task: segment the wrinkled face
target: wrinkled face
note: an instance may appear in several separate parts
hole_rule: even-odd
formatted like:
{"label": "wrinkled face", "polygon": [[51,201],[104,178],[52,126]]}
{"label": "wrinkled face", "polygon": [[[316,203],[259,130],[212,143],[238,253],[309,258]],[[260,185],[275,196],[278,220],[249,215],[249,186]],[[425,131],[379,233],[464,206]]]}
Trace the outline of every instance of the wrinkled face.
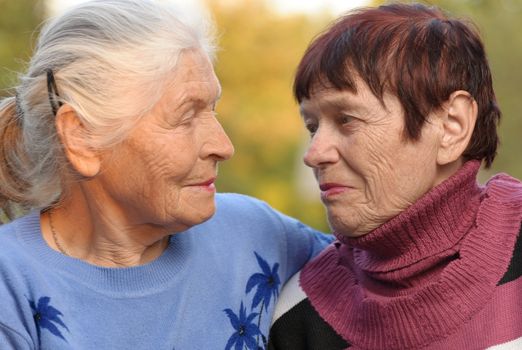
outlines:
{"label": "wrinkled face", "polygon": [[151,112],[142,119],[124,142],[117,146],[106,158],[99,179],[109,201],[133,224],[149,224],[163,226],[172,231],[180,231],[211,218],[215,210],[214,196],[218,162],[230,158],[234,151],[231,142],[217,119],[214,111],[216,103],[220,96],[220,86],[207,55],[202,50],[188,50],[181,55],[176,70],[161,99]]}
{"label": "wrinkled face", "polygon": [[303,100],[300,106],[304,122],[311,135],[311,140],[304,158],[305,163],[312,168],[320,187],[322,200],[327,209],[329,222],[334,231],[347,236],[356,237],[366,234],[404,210],[437,184],[438,178],[436,161],[440,131],[436,124],[428,122],[423,128],[421,138],[416,141],[407,140],[403,137],[404,119],[402,106],[397,98],[389,94],[384,95],[384,107],[362,80],[357,79],[357,94],[328,88],[316,88],[309,100]]}

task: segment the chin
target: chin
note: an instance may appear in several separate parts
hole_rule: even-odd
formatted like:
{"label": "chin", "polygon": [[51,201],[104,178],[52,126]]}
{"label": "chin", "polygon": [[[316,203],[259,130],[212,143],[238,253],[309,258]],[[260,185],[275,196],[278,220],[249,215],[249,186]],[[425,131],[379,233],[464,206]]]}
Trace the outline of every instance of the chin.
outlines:
{"label": "chin", "polygon": [[349,238],[356,238],[361,237],[367,234],[367,232],[350,231],[346,230],[342,231],[338,230],[335,230],[338,236],[343,236]]}
{"label": "chin", "polygon": [[213,207],[213,208],[204,214],[202,215],[198,218],[198,222],[195,224],[200,224],[210,219],[215,213],[215,207]]}
{"label": "chin", "polygon": [[369,232],[362,231],[358,225],[350,220],[350,218],[343,218],[338,216],[330,215],[330,212],[328,216],[328,221],[329,225],[333,232],[337,235],[346,237],[351,238],[356,238],[364,235]]}
{"label": "chin", "polygon": [[187,223],[187,228],[203,223],[212,218],[212,217],[215,213],[216,209],[215,204],[213,201],[212,204],[207,205],[198,210],[193,210],[192,215],[185,220],[183,221]]}
{"label": "chin", "polygon": [[205,222],[209,220],[215,214],[216,208],[214,203],[203,206],[199,206],[198,209],[192,208],[188,208],[182,212],[178,212],[170,213],[168,217],[164,217],[159,225],[165,227],[168,231],[172,233],[181,232],[189,229],[192,227]]}

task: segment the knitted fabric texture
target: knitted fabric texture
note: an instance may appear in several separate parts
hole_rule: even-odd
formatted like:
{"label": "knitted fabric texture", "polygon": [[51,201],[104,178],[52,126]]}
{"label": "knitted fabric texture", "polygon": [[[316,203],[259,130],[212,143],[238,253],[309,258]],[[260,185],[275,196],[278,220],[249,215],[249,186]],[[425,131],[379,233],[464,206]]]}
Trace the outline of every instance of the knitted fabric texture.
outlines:
{"label": "knitted fabric texture", "polygon": [[337,234],[338,243],[331,246],[303,269],[300,282],[312,305],[333,329],[355,347],[365,349],[418,349],[443,339],[454,333],[479,312],[490,299],[499,280],[507,270],[522,218],[522,186],[519,181],[503,174],[494,177],[482,188],[476,183],[476,176],[480,165],[478,161],[468,161],[458,172],[426,194],[412,206],[365,236],[358,238],[348,238]]}
{"label": "knitted fabric texture", "polygon": [[48,246],[40,229],[40,213],[36,211],[11,223],[0,226],[0,349],[33,350],[69,350],[130,349],[135,350],[210,349],[241,348],[245,344],[252,350],[264,345],[279,288],[309,260],[329,243],[329,239],[299,222],[273,210],[265,203],[246,196],[219,193],[216,197],[216,213],[211,219],[186,231],[173,234],[167,248],[160,257],[145,265],[123,268],[99,267],[59,253]]}

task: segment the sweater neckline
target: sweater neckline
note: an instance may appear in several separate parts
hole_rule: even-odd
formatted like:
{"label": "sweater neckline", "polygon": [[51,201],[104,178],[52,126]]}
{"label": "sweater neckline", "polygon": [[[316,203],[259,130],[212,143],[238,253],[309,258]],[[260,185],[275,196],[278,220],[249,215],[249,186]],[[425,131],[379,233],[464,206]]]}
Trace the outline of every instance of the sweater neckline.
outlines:
{"label": "sweater neckline", "polygon": [[[473,224],[481,199],[481,189],[476,181],[476,176],[481,164],[477,161],[469,161],[455,174],[431,190],[406,210],[366,235],[358,238],[349,238],[336,234],[337,238],[348,246],[352,248],[350,253],[359,269],[375,280],[386,282],[395,282],[405,286],[416,282],[419,272],[442,263],[455,254],[459,244]],[[437,269],[431,272],[437,273]]]}
{"label": "sweater neckline", "polygon": [[40,223],[40,212],[36,210],[15,221],[16,233],[19,241],[27,247],[29,254],[35,256],[43,266],[49,266],[49,273],[56,273],[61,274],[91,289],[103,294],[115,296],[124,295],[128,296],[154,293],[173,283],[180,278],[180,275],[190,268],[186,267],[190,262],[189,258],[190,236],[186,233],[180,233],[170,236],[169,244],[163,253],[156,259],[146,264],[132,267],[104,267],[91,264],[79,259],[62,254],[49,247],[42,235]]}
{"label": "sweater neckline", "polygon": [[476,161],[469,161],[457,173],[430,191],[405,211],[365,236],[356,239],[338,236],[339,241],[327,249],[303,269],[300,282],[315,309],[346,341],[365,349],[414,349],[422,347],[450,335],[477,313],[490,298],[497,283],[507,269],[514,246],[522,218],[522,183],[504,174],[493,177],[483,189],[477,185],[476,176],[480,164]]}

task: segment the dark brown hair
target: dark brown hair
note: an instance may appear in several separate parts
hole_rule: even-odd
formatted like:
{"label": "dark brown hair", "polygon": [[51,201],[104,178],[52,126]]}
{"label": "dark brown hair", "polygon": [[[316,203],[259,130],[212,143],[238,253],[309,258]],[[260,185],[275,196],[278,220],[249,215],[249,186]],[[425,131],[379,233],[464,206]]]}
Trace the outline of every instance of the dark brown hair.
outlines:
{"label": "dark brown hair", "polygon": [[294,95],[298,102],[309,99],[315,84],[330,86],[336,89],[356,92],[355,77],[359,76],[369,87],[373,94],[383,102],[383,95],[385,90],[397,96],[405,110],[405,138],[413,140],[418,139],[429,112],[440,108],[454,91],[464,90],[470,93],[478,104],[478,117],[470,143],[463,155],[467,159],[485,160],[486,167],[490,166],[495,156],[498,143],[497,126],[501,115],[493,89],[491,75],[483,44],[477,31],[472,24],[462,20],[448,18],[440,9],[419,4],[396,4],[358,9],[338,19],[312,42],[305,53],[298,67],[294,83]]}

